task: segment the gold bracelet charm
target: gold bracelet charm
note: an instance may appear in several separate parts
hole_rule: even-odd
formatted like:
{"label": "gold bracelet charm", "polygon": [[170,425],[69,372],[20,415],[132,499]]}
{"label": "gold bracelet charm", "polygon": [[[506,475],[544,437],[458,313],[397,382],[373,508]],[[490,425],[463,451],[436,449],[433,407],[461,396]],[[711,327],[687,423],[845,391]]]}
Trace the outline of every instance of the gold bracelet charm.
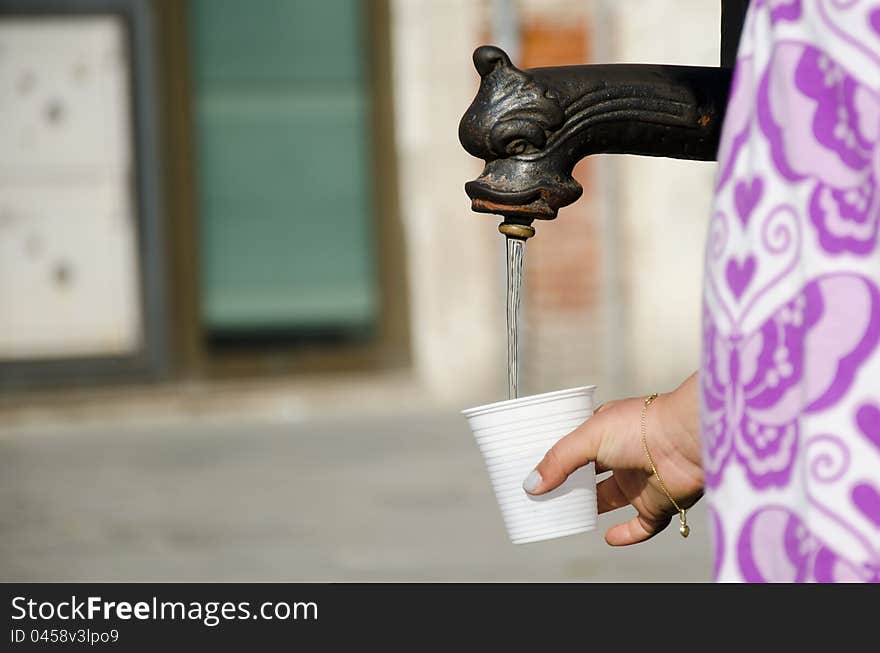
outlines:
{"label": "gold bracelet charm", "polygon": [[655,393],[645,398],[642,408],[641,415],[641,432],[643,448],[649,460],[651,467],[653,473],[656,477],[660,486],[679,514],[680,524],[679,533],[685,538],[689,536],[690,529],[687,523],[687,510],[680,507],[671,494],[660,476],[647,445],[647,429],[646,425],[647,411],[648,406],[657,398],[658,394]]}

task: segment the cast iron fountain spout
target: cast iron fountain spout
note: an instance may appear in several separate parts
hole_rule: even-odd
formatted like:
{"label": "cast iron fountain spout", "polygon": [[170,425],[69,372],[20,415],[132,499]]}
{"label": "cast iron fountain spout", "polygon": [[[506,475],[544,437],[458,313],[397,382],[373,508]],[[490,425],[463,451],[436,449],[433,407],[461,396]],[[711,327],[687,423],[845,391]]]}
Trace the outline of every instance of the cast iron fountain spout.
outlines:
{"label": "cast iron fountain spout", "polygon": [[586,65],[519,70],[503,50],[490,45],[477,48],[472,59],[481,78],[480,90],[459,124],[459,139],[467,151],[487,163],[480,177],[464,185],[474,211],[501,215],[505,219],[499,229],[507,236],[524,239],[534,235],[533,220],[553,220],[561,208],[578,200],[583,190],[571,174],[576,163],[588,155],[600,153],[623,153],[697,160],[714,160],[729,92],[734,58],[748,0],[724,0],[722,18],[722,67],[710,67],[634,64]]}

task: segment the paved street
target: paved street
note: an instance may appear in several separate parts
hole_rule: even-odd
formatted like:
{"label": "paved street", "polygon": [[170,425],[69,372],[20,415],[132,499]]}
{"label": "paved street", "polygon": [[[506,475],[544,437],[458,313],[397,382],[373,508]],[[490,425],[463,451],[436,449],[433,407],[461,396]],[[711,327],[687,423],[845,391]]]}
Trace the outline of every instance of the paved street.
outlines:
{"label": "paved street", "polygon": [[[619,550],[607,546],[598,532],[520,547],[509,544],[477,451],[462,417],[452,413],[418,416],[277,423],[261,422],[193,426],[60,428],[40,431],[6,430],[0,437],[0,580],[117,581],[129,580],[194,581],[248,580],[267,581],[706,581],[711,574],[704,510],[693,510],[691,538],[684,542],[673,528],[646,544]],[[607,515],[599,521],[606,527],[612,522]]]}

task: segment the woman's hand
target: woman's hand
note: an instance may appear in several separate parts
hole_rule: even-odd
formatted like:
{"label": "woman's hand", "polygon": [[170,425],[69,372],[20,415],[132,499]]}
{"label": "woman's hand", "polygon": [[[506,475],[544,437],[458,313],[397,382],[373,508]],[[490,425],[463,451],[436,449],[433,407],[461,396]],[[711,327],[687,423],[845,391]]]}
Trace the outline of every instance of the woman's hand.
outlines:
{"label": "woman's hand", "polygon": [[[557,487],[576,469],[595,460],[597,473],[610,470],[612,474],[597,485],[598,513],[603,513],[631,504],[638,514],[628,521],[609,528],[605,537],[608,544],[617,546],[638,543],[648,539],[665,528],[677,512],[653,474],[642,444],[640,424],[644,398],[633,398],[604,403],[596,414],[553,446],[523,484],[524,489],[531,494],[543,494]],[[697,376],[696,372],[672,392],[660,395],[647,409],[647,443],[659,473],[673,497],[684,508],[690,507],[702,496],[703,482],[699,436],[699,421],[697,391]]]}

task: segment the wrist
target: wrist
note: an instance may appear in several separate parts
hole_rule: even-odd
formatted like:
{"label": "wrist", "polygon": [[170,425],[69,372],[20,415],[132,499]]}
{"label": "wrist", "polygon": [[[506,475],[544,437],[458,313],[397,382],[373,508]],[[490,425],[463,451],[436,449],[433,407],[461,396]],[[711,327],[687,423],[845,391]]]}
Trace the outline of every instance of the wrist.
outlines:
{"label": "wrist", "polygon": [[699,418],[695,384],[690,383],[691,378],[676,390],[659,395],[649,408],[647,416],[648,445],[660,473],[676,498],[687,499],[693,497],[694,502],[701,495],[704,483],[699,434]]}

